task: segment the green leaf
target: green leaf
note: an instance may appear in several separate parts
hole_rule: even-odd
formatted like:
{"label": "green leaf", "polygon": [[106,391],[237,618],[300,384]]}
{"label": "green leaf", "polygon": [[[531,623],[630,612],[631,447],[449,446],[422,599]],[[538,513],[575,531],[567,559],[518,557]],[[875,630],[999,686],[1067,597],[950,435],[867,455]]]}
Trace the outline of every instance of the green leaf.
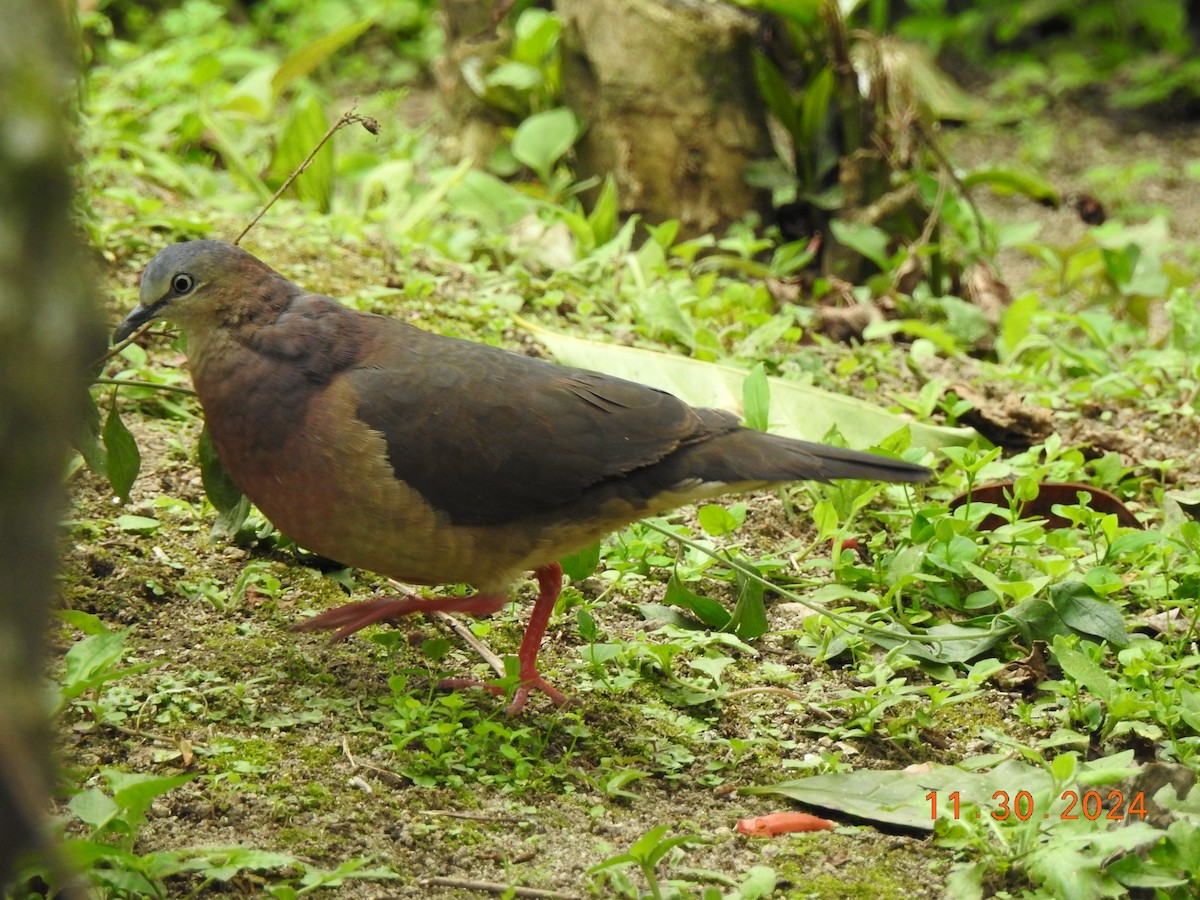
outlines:
{"label": "green leaf", "polygon": [[[470,167],[471,159],[466,159],[460,167],[438,184],[445,186],[445,197],[455,212],[476,222],[485,229],[492,231],[503,231],[534,211],[536,206],[533,200],[508,183],[488,173]],[[442,201],[439,195],[437,203]]]}
{"label": "green leaf", "polygon": [[664,604],[680,607],[694,613],[706,626],[716,629],[723,629],[730,623],[730,613],[718,602],[693,592],[675,574],[671,575],[663,600]]}
{"label": "green leaf", "polygon": [[204,873],[204,877],[219,881],[228,881],[243,870],[266,870],[298,865],[299,861],[293,856],[289,854],[246,847],[230,847],[226,848],[206,848],[195,858],[187,861],[186,868]]}
{"label": "green leaf", "polygon": [[798,141],[802,139],[796,101],[792,91],[779,69],[763,54],[756,50],[753,55],[754,73],[759,91],[771,112],[794,140]]}
{"label": "green leaf", "polygon": [[248,515],[250,506],[249,500],[233,482],[217,455],[209,430],[205,427],[201,432],[198,444],[198,457],[202,483],[208,498],[218,513],[217,528],[225,534],[234,535],[240,528]]}
{"label": "green leaf", "polygon": [[874,263],[885,271],[889,267],[890,257],[887,247],[892,238],[884,230],[871,224],[834,218],[829,223],[834,238],[841,244],[853,250]]}
{"label": "green leaf", "polygon": [[105,466],[110,484],[122,501],[128,501],[130,490],[139,473],[141,458],[135,439],[123,423],[117,411],[114,394],[113,403],[106,418],[101,434],[105,449]]}
{"label": "green leaf", "polygon": [[949,793],[958,791],[963,804],[974,804],[983,809],[991,809],[994,791],[1004,791],[1010,796],[1023,789],[1033,794],[1048,791],[1054,784],[1045,769],[1009,759],[987,772],[973,772],[959,767],[934,763],[899,771],[867,770],[816,776],[782,782],[774,785],[742,788],[740,794],[781,795],[801,803],[838,811],[873,822],[928,831],[934,828],[933,800],[926,798],[931,791],[936,791],[937,817],[953,816]]}
{"label": "green leaf", "polygon": [[514,59],[535,66],[541,63],[557,43],[561,28],[561,21],[553,12],[536,7],[529,7],[522,12],[513,29],[514,39],[511,53]]}
{"label": "green leaf", "polygon": [[911,82],[913,92],[933,119],[961,122],[975,121],[983,118],[993,107],[964,90],[940,67],[927,48],[920,44],[893,40],[886,41],[886,59],[884,64],[896,80]]}
{"label": "green leaf", "polygon": [[455,168],[446,172],[433,188],[423,193],[396,222],[390,226],[390,233],[394,235],[405,235],[418,224],[431,215],[454,188],[473,174],[486,178],[486,174],[471,169],[471,158],[465,158]]}
{"label": "green leaf", "polygon": [[580,127],[575,115],[570,109],[560,108],[536,114],[524,120],[518,127],[512,141],[512,152],[518,160],[529,167],[546,183],[550,180],[554,164],[567,152],[579,137]]}
{"label": "green leaf", "polygon": [[744,880],[738,887],[736,895],[737,900],[765,900],[773,895],[777,887],[777,875],[772,868],[760,865],[751,867],[748,871]]}
{"label": "green leaf", "polygon": [[1053,185],[1035,173],[1025,170],[1001,167],[975,170],[962,178],[964,188],[969,189],[977,185],[985,185],[998,194],[1019,194],[1039,202],[1051,203],[1056,206],[1061,202],[1061,197]]}
{"label": "green leaf", "polygon": [[153,518],[139,515],[122,515],[114,519],[114,523],[121,531],[145,535],[150,535],[157,531],[160,525],[159,521]]}
{"label": "green leaf", "polygon": [[575,581],[583,580],[595,572],[599,564],[601,544],[596,542],[588,547],[568,556],[560,558],[559,562],[565,574]]}
{"label": "green leaf", "polygon": [[179,786],[192,780],[195,776],[191,774],[171,776],[160,776],[126,772],[113,768],[103,769],[102,773],[109,782],[113,791],[113,798],[124,814],[127,821],[143,819],[146,812],[156,798]]}
{"label": "green leaf", "polygon": [[87,635],[108,633],[109,629],[98,616],[81,610],[67,609],[60,609],[55,612],[58,618]]}
{"label": "green leaf", "polygon": [[92,393],[85,391],[84,419],[83,426],[77,434],[75,445],[91,471],[107,479],[107,465],[106,456],[99,440],[101,429],[100,413]]}
{"label": "green leaf", "polygon": [[1050,590],[1051,602],[1062,621],[1074,632],[1087,637],[1106,641],[1119,648],[1128,645],[1129,639],[1125,618],[1120,608],[1112,602],[1098,597],[1093,589],[1084,582],[1070,581],[1051,586]]}
{"label": "green leaf", "polygon": [[[328,130],[329,124],[319,100],[313,94],[305,93],[297,98],[293,104],[290,117],[277,147],[267,175],[268,183],[276,187],[282,184],[291,173],[300,167]],[[301,200],[314,204],[322,212],[328,212],[332,201],[334,177],[334,154],[332,140],[321,148],[289,188]]]}
{"label": "green leaf", "polygon": [[[824,67],[806,85],[800,109],[800,125],[799,138],[807,147],[813,150],[822,139],[835,84],[833,72],[830,67]],[[808,184],[807,189],[815,189],[815,185]]]}
{"label": "green leaf", "polygon": [[509,61],[498,66],[487,74],[485,82],[488,87],[498,86],[511,88],[520,91],[529,91],[541,85],[543,77],[539,69],[534,66],[525,63]]}
{"label": "green leaf", "polygon": [[114,819],[119,814],[119,808],[112,798],[107,795],[97,785],[82,791],[71,798],[67,805],[71,812],[82,822],[95,832],[101,829]]}
{"label": "green leaf", "polygon": [[293,52],[279,67],[272,79],[272,87],[277,97],[297,80],[304,77],[344,46],[352,42],[374,24],[374,17],[369,17],[350,24],[317,39]]}
{"label": "green leaf", "polygon": [[431,638],[421,642],[421,651],[430,660],[437,662],[445,658],[451,650],[451,645],[448,639],[442,638]]}
{"label": "green leaf", "polygon": [[1001,325],[1001,345],[1006,358],[1010,358],[1022,341],[1029,335],[1033,318],[1039,307],[1038,293],[1030,292],[1015,299],[1003,314]]}
{"label": "green leaf", "polygon": [[[746,370],[661,352],[590,341],[554,332],[519,318],[518,323],[536,336],[560,362],[633,380],[667,391],[695,406],[723,408],[740,413]],[[837,430],[851,447],[872,447],[902,428],[909,428],[914,446],[930,449],[947,446],[964,446],[979,438],[973,429],[925,425],[857,399],[769,376],[774,433],[805,440],[822,441],[831,430]]]}
{"label": "green leaf", "polygon": [[131,629],[125,629],[118,632],[104,632],[90,635],[75,643],[65,654],[65,670],[61,692],[62,700],[69,700],[115,676],[115,667],[121,660],[124,650],[124,643]]}
{"label": "green leaf", "polygon": [[270,198],[271,192],[258,175],[258,170],[241,151],[237,143],[227,131],[223,117],[214,115],[207,105],[202,103],[199,112],[200,119],[211,136],[212,142],[216,147],[225,165],[232,172],[264,202]]}
{"label": "green leaf", "polygon": [[767,431],[769,426],[770,386],[764,364],[760,362],[753,367],[743,382],[743,399],[744,421],[747,427],[761,431]]}
{"label": "green leaf", "polygon": [[[725,628],[741,638],[752,639],[760,637],[768,631],[769,627],[765,608],[764,597],[765,588],[761,581],[747,577],[738,569],[736,575],[738,589],[738,599],[730,621]],[[753,566],[752,560],[744,558],[740,560],[746,565]]]}
{"label": "green leaf", "polygon": [[1056,636],[1053,645],[1053,652],[1056,660],[1066,676],[1100,700],[1110,705],[1118,689],[1112,678],[1107,675],[1102,668],[1083,652],[1067,643],[1067,639],[1062,636]]}
{"label": "green leaf", "polygon": [[706,533],[715,537],[725,535],[739,528],[744,520],[744,515],[741,519],[728,509],[716,504],[707,504],[698,509],[698,518],[701,526]]}
{"label": "green leaf", "polygon": [[617,233],[619,206],[617,189],[615,180],[610,173],[605,178],[601,191],[592,210],[586,218],[591,230],[595,246],[601,246],[609,242]]}

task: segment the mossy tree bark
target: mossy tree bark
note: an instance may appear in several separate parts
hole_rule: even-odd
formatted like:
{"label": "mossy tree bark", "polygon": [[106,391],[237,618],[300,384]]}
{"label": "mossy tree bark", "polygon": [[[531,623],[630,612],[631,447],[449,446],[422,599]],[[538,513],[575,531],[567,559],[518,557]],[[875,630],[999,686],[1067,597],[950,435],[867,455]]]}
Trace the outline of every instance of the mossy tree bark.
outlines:
{"label": "mossy tree bark", "polygon": [[63,12],[68,4],[41,0],[0,0],[0,58],[0,699],[0,884],[4,881],[16,852],[40,840],[50,771],[42,676],[44,637],[56,563],[57,528],[65,506],[63,474],[71,439],[83,409],[86,355],[97,347],[93,296],[87,291],[84,263],[69,218],[71,182],[67,170],[69,138],[64,113],[73,89],[74,61]]}

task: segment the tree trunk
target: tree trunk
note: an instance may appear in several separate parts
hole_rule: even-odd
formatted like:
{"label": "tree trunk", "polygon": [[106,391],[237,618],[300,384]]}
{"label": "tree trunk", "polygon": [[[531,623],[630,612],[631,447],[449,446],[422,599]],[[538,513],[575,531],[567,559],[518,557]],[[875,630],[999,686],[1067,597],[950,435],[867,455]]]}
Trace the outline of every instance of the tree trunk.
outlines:
{"label": "tree trunk", "polygon": [[764,211],[770,198],[745,182],[747,164],[773,155],[765,108],[754,76],[752,56],[757,20],[729,4],[707,0],[558,0],[555,4],[562,22],[563,92],[568,105],[587,123],[587,130],[576,149],[579,177],[614,175],[623,212],[638,212],[654,223],[672,217],[680,220],[685,237],[717,230],[752,210]]}
{"label": "tree trunk", "polygon": [[94,307],[84,276],[85,267],[69,219],[71,181],[67,171],[69,136],[63,113],[71,98],[75,46],[63,21],[64,3],[41,0],[0,0],[0,95],[0,699],[0,884],[8,877],[15,853],[41,840],[51,766],[44,709],[43,642],[56,562],[57,529],[65,506],[63,474],[71,439],[83,409],[85,353],[96,349]]}

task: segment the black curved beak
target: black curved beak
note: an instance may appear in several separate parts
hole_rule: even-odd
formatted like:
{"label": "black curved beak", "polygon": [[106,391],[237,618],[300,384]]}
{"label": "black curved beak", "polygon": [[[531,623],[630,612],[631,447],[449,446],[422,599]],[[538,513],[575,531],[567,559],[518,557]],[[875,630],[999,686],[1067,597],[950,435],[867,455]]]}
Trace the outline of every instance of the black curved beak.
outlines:
{"label": "black curved beak", "polygon": [[140,327],[155,318],[166,301],[161,301],[148,306],[142,305],[136,306],[115,329],[113,336],[113,344],[119,343],[127,338]]}

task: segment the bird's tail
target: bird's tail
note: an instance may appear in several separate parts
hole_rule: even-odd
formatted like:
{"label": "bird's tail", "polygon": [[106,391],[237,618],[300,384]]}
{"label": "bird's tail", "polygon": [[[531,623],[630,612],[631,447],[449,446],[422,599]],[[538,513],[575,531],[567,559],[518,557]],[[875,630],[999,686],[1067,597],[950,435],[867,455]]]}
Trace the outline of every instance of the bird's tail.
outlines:
{"label": "bird's tail", "polygon": [[872,480],[893,483],[917,483],[929,480],[934,473],[924,466],[875,454],[788,438],[748,429],[739,429],[690,449],[687,467],[703,480],[731,484],[747,482],[785,482],[807,480],[826,482],[836,479]]}

